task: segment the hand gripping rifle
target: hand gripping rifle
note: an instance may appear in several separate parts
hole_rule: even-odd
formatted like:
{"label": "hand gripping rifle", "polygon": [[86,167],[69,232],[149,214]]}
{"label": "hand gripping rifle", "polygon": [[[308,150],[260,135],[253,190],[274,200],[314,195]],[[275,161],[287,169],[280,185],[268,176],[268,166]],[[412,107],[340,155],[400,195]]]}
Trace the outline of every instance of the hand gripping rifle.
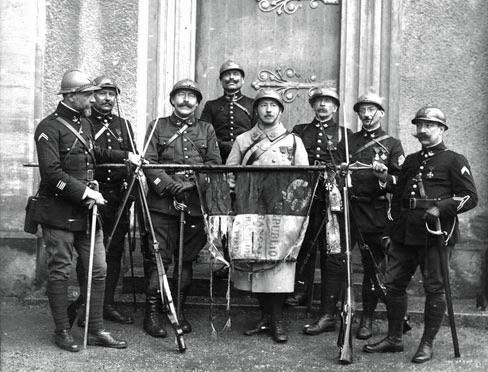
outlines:
{"label": "hand gripping rifle", "polygon": [[346,286],[341,314],[341,324],[337,344],[340,349],[339,358],[339,364],[351,364],[353,360],[352,335],[353,305],[352,271],[351,254],[351,247],[349,197],[348,189],[351,185],[351,182],[349,166],[349,148],[346,128],[344,132],[345,149],[346,157],[346,169],[344,169],[343,203],[345,226],[345,238],[346,248],[345,252],[346,258]]}
{"label": "hand gripping rifle", "polygon": [[461,357],[460,352],[459,345],[455,323],[453,305],[452,301],[449,277],[448,256],[446,251],[445,234],[441,228],[440,219],[436,217],[435,226],[435,230],[431,230],[426,222],[427,232],[437,237],[436,241],[436,245],[439,255],[441,270],[445,292],[449,321],[453,343],[454,355],[457,358]]}

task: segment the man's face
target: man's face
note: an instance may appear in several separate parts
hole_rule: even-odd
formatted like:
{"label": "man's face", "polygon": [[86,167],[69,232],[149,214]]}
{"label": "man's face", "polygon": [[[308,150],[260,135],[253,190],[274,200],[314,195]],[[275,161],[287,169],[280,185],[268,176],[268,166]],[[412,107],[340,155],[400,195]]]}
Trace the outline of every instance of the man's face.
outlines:
{"label": "man's face", "polygon": [[79,92],[70,94],[68,98],[68,102],[69,102],[71,107],[76,110],[81,112],[82,111],[89,110],[91,106],[95,101],[93,94],[93,92],[89,91],[91,92]]}
{"label": "man's face", "polygon": [[197,108],[199,103],[198,102],[197,94],[193,91],[188,89],[181,89],[176,91],[171,100],[171,102],[175,109],[177,115],[183,118],[190,116]]}
{"label": "man's face", "polygon": [[271,99],[263,99],[258,102],[257,107],[257,111],[258,117],[261,123],[265,126],[270,126],[274,125],[277,121],[281,113],[281,109],[279,105],[275,100]]}
{"label": "man's face", "polygon": [[114,106],[116,97],[116,93],[115,89],[109,88],[105,88],[94,92],[94,97],[95,101],[93,107],[100,112],[104,114],[107,114],[111,112]]}
{"label": "man's face", "polygon": [[442,138],[445,128],[442,124],[435,122],[427,121],[423,120],[419,120],[416,124],[416,136],[419,141],[422,145],[422,146],[427,147],[435,145],[441,142]]}
{"label": "man's face", "polygon": [[223,73],[220,79],[223,88],[225,92],[227,92],[231,93],[236,92],[240,90],[243,84],[244,80],[244,78],[239,70],[228,70]]}
{"label": "man's face", "polygon": [[329,120],[332,116],[337,110],[337,106],[334,100],[328,97],[319,97],[314,100],[312,106],[315,112],[316,116],[319,120],[324,121]]}
{"label": "man's face", "polygon": [[358,110],[358,114],[362,123],[363,128],[368,131],[370,131],[379,128],[381,119],[384,115],[384,112],[377,107],[376,105],[372,104],[361,104]]}

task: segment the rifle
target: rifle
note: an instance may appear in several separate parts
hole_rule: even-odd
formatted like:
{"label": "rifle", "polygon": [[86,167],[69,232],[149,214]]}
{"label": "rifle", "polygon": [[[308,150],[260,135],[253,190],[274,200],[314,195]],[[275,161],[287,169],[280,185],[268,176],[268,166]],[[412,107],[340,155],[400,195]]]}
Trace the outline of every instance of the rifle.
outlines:
{"label": "rifle", "polygon": [[352,269],[351,254],[351,242],[349,198],[348,188],[351,186],[351,180],[349,166],[349,149],[346,129],[344,132],[345,149],[347,166],[343,173],[344,181],[343,194],[345,229],[345,236],[346,248],[345,252],[346,258],[346,288],[341,313],[341,325],[337,341],[337,345],[340,349],[339,358],[339,364],[351,364],[353,360],[352,333],[353,307]]}

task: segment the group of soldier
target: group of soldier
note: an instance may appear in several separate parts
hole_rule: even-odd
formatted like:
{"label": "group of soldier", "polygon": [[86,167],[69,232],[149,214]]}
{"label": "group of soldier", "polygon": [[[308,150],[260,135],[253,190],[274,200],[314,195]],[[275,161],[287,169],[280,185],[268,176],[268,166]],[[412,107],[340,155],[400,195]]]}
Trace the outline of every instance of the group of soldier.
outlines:
{"label": "group of soldier", "polygon": [[[38,125],[35,134],[41,177],[39,194],[47,200],[44,220],[40,221],[46,246],[49,273],[47,291],[55,326],[55,344],[63,349],[78,352],[80,348],[69,329],[86,298],[90,237],[87,233],[88,200],[100,205],[103,228],[96,231],[87,344],[118,348],[127,348],[127,342],[114,337],[103,327],[103,319],[125,324],[133,323],[132,318],[122,313],[114,304],[114,293],[120,275],[125,236],[128,230],[128,213],[122,213],[109,247],[105,250],[103,238],[114,228],[114,219],[128,182],[127,168],[95,168],[99,162],[118,162],[199,165],[325,165],[311,205],[309,224],[297,262],[286,261],[265,271],[256,262],[251,273],[231,272],[235,288],[253,292],[259,303],[261,318],[253,328],[245,331],[246,336],[267,331],[277,343],[287,342],[288,338],[282,315],[284,305],[295,306],[306,301],[313,283],[315,260],[309,258],[319,251],[321,282],[319,318],[302,330],[306,335],[315,335],[335,330],[337,307],[346,278],[344,219],[337,181],[342,168],[350,175],[351,242],[359,246],[364,270],[362,293],[363,312],[355,337],[363,340],[371,338],[374,312],[379,301],[374,282],[375,262],[386,262],[385,280],[388,335],[379,342],[363,346],[365,352],[403,352],[402,336],[407,308],[406,288],[417,267],[421,268],[426,296],[424,333],[412,361],[421,363],[432,359],[434,339],[440,327],[446,307],[439,257],[427,228],[437,226],[445,233],[445,248],[450,256],[458,235],[457,215],[474,207],[478,200],[469,162],[461,155],[447,149],[443,142],[443,133],[448,129],[445,116],[438,107],[423,106],[412,121],[423,149],[405,158],[401,142],[386,133],[382,126],[385,110],[382,97],[370,92],[359,97],[353,108],[362,123],[362,129],[354,134],[333,119],[341,103],[337,91],[319,86],[309,94],[312,122],[295,125],[290,133],[280,120],[285,107],[282,97],[273,90],[261,89],[252,100],[241,93],[246,71],[237,62],[228,59],[220,68],[219,76],[224,92],[220,98],[207,101],[198,120],[195,113],[203,98],[199,85],[189,79],[177,81],[168,95],[174,112],[168,117],[157,118],[149,124],[144,142],[148,150],[142,156],[136,154],[130,122],[113,112],[121,91],[112,78],[102,76],[90,81],[82,71],[70,70],[63,76],[60,93],[63,97],[56,110]],[[178,259],[180,231],[178,201],[186,205],[182,262],[174,268],[173,287],[181,286],[176,301],[183,310],[193,275],[192,265],[207,239],[193,171],[168,172],[162,168],[148,167],[143,169],[148,183],[147,203],[165,269]],[[153,337],[165,337],[157,264],[153,250],[145,249],[143,253],[146,284],[144,330]],[[77,270],[82,296],[68,307],[67,285],[75,252],[79,255]],[[182,311],[178,320],[184,333],[191,332],[192,327]],[[224,278],[227,274],[224,268],[213,274]],[[93,180],[98,180],[99,192],[90,187]],[[356,169],[346,169],[350,164],[362,164]]]}

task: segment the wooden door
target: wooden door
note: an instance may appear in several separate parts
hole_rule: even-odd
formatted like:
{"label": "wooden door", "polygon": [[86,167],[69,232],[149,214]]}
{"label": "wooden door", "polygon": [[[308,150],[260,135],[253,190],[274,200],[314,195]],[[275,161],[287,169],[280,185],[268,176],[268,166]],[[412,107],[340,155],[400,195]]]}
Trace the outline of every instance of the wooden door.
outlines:
{"label": "wooden door", "polygon": [[234,59],[245,68],[246,75],[243,93],[253,98],[260,87],[269,87],[281,93],[285,103],[285,110],[281,120],[289,130],[296,124],[312,121],[313,113],[308,103],[308,95],[311,88],[318,85],[333,87],[337,86],[339,77],[341,9],[337,1],[317,0],[270,1],[260,0],[198,0],[197,7],[196,52],[196,79],[203,91],[204,101],[221,96],[223,92],[219,79],[219,67],[226,59]]}

